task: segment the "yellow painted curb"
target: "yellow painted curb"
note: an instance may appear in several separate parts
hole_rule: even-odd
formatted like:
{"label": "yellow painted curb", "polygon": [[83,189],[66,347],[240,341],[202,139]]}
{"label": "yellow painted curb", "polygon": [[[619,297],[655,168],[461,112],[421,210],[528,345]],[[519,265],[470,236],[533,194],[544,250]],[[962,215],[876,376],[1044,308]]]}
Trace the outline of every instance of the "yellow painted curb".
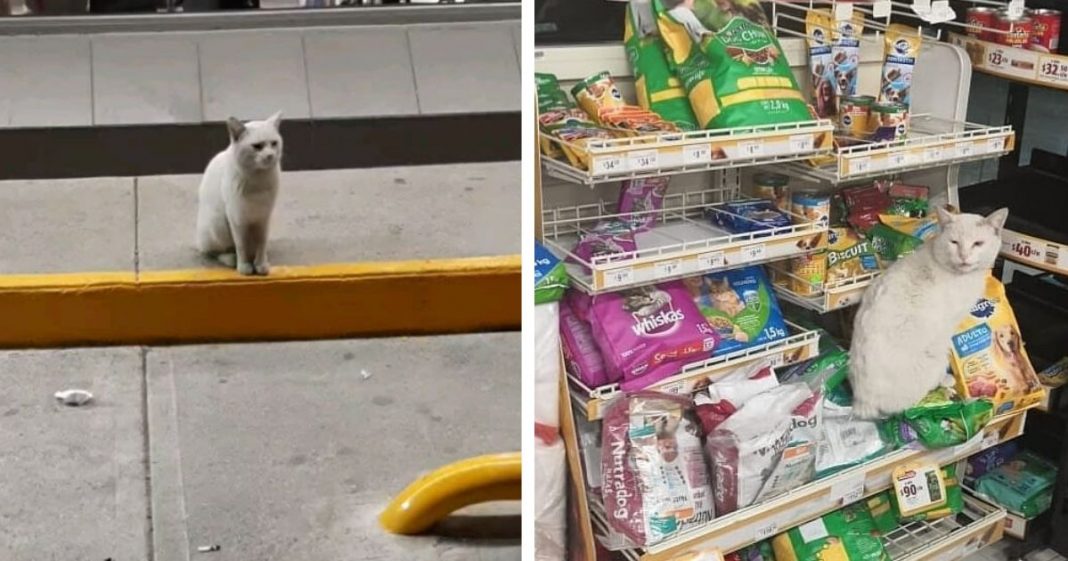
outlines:
{"label": "yellow painted curb", "polygon": [[379,520],[384,529],[392,533],[408,535],[423,533],[452,513],[464,507],[483,502],[521,499],[521,453],[510,453],[483,456],[462,460],[445,466],[418,480],[402,491],[387,507],[380,516]]}
{"label": "yellow painted curb", "polygon": [[414,334],[452,333],[497,330],[518,330],[521,326],[521,257],[517,256],[284,267],[274,267],[269,277],[243,277],[230,270],[215,269],[125,273],[91,273],[0,276],[0,347],[40,347],[91,344],[154,344],[222,341],[309,339]]}

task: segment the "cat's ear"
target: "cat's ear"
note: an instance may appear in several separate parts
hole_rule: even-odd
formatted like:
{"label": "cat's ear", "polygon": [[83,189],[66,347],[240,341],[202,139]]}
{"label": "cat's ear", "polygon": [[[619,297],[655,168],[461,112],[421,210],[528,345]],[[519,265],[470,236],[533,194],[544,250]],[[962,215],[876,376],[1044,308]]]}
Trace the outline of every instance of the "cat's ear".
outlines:
{"label": "cat's ear", "polygon": [[234,142],[238,141],[246,132],[246,126],[240,121],[232,116],[227,119],[227,126],[231,141]]}
{"label": "cat's ear", "polygon": [[999,235],[1006,222],[1008,214],[1008,208],[1002,208],[993,212],[984,218],[984,222],[992,226]]}
{"label": "cat's ear", "polygon": [[936,208],[938,220],[940,225],[944,227],[948,225],[953,222],[955,218],[954,214],[945,208],[938,206]]}
{"label": "cat's ear", "polygon": [[283,115],[282,111],[278,111],[267,119],[266,122],[269,124],[278,132],[280,125]]}

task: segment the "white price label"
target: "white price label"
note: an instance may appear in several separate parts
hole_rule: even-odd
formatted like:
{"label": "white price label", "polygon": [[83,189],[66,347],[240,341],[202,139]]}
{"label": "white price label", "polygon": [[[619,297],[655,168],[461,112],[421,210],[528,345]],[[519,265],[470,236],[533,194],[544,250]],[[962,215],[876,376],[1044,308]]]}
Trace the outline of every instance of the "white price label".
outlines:
{"label": "white price label", "polygon": [[785,357],[783,353],[777,353],[766,358],[768,362],[772,368],[777,368],[783,366],[785,363]]}
{"label": "white price label", "polygon": [[754,244],[756,245],[746,246],[740,249],[740,260],[743,262],[748,262],[761,260],[766,257],[766,244]]}
{"label": "white price label", "polygon": [[863,174],[871,171],[871,157],[864,157],[862,158],[857,158],[850,160],[850,174]]}
{"label": "white price label", "polygon": [[1022,258],[1027,260],[1040,261],[1044,253],[1026,238],[1020,238],[1009,246],[1009,250],[1013,253]]}
{"label": "white price label", "polygon": [[974,144],[971,142],[964,142],[956,144],[956,151],[957,157],[965,158],[970,157],[974,155]]}
{"label": "white price label", "polygon": [[814,139],[812,135],[805,134],[807,135],[797,135],[789,137],[790,152],[809,152],[814,150]]}
{"label": "white price label", "polygon": [[925,149],[923,153],[923,158],[924,162],[934,162],[939,161],[943,159],[943,152],[941,147],[936,146],[934,147],[930,147]]}
{"label": "white price label", "polygon": [[714,251],[698,255],[698,266],[700,270],[705,270],[721,268],[725,266],[726,264],[725,256],[723,251]]}
{"label": "white price label", "polygon": [[628,152],[627,156],[628,160],[629,171],[639,171],[643,170],[654,169],[658,167],[658,150],[645,150]]}
{"label": "white price label", "polygon": [[901,167],[906,165],[907,159],[907,152],[892,152],[887,157],[887,167],[890,168]]}
{"label": "white price label", "polygon": [[834,15],[836,21],[848,21],[852,19],[854,10],[852,1],[839,1],[835,4]]}
{"label": "white price label", "polygon": [[685,165],[706,164],[712,161],[711,144],[696,144],[683,147],[683,160]]}
{"label": "white price label", "polygon": [[762,541],[770,538],[777,534],[778,530],[778,524],[774,521],[769,521],[758,526],[755,530],[754,537],[754,541]]}
{"label": "white price label", "polygon": [[1038,65],[1039,80],[1059,84],[1068,83],[1068,63],[1063,59],[1051,57],[1040,57]]}
{"label": "white price label", "polygon": [[925,15],[929,13],[931,9],[931,0],[912,0],[912,7],[914,12],[919,15]]}
{"label": "white price label", "polygon": [[851,504],[860,500],[864,497],[865,487],[865,477],[861,474],[839,482],[833,485],[831,491],[831,496],[832,500],[843,506]]}
{"label": "white price label", "polygon": [[1011,18],[1018,18],[1023,15],[1025,7],[1025,2],[1022,0],[1011,0],[1007,8],[1008,14]]}
{"label": "white price label", "polygon": [[875,0],[873,7],[873,17],[878,18],[883,18],[891,16],[892,4],[891,0]]}
{"label": "white price label", "polygon": [[894,470],[892,477],[894,488],[900,507],[900,511],[903,516],[908,516],[932,507],[939,506],[946,503],[947,499],[944,479],[940,468],[937,464],[919,465],[914,464],[901,466]]}
{"label": "white price label", "polygon": [[738,143],[740,157],[758,157],[764,155],[765,141],[747,141]]}
{"label": "white price label", "polygon": [[657,278],[663,278],[673,276],[679,274],[682,268],[680,260],[670,260],[672,261],[667,261],[656,263],[655,268]]}
{"label": "white price label", "polygon": [[604,288],[609,288],[629,284],[634,281],[633,269],[628,267],[604,271],[603,284]]}
{"label": "white price label", "polygon": [[996,429],[984,434],[980,445],[982,450],[985,450],[993,447],[999,444],[1001,439],[998,431]]}
{"label": "white price label", "polygon": [[1004,150],[1005,144],[1005,139],[1001,137],[996,138],[992,138],[987,140],[987,148],[988,152],[1000,152]]}
{"label": "white price label", "polygon": [[592,167],[593,172],[598,175],[616,173],[622,172],[624,167],[624,161],[622,156],[616,155],[611,156],[599,156],[593,158]]}

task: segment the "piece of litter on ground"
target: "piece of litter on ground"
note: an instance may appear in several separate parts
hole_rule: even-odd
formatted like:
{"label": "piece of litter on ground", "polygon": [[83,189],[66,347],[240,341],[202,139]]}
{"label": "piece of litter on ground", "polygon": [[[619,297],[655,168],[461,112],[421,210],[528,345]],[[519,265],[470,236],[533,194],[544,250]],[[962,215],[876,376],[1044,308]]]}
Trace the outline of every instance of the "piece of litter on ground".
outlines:
{"label": "piece of litter on ground", "polygon": [[372,375],[371,373],[364,369],[361,369],[360,373],[363,379],[369,379]]}
{"label": "piece of litter on ground", "polygon": [[201,546],[197,548],[197,552],[216,552],[221,550],[221,545],[209,545],[207,546]]}
{"label": "piece of litter on ground", "polygon": [[69,406],[80,406],[85,404],[92,400],[93,396],[90,392],[78,389],[69,389],[67,390],[59,391],[54,394],[55,398],[62,403]]}

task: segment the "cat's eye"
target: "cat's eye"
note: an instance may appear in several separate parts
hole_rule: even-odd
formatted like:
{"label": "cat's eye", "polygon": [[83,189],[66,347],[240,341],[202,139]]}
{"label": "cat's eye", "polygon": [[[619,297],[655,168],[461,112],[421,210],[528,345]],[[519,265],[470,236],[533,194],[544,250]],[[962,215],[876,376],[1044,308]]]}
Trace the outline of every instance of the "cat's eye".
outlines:
{"label": "cat's eye", "polygon": [[257,143],[255,143],[251,146],[256,150],[259,151],[263,149],[265,147],[265,143],[261,142]]}
{"label": "cat's eye", "polygon": [[974,248],[975,247],[981,247],[986,243],[983,241],[977,241],[973,243]]}
{"label": "cat's eye", "polygon": [[270,144],[271,147],[274,148],[278,146],[278,141],[271,141]]}
{"label": "cat's eye", "polygon": [[955,246],[958,246],[959,244],[960,243],[956,240],[950,240],[950,243]]}

